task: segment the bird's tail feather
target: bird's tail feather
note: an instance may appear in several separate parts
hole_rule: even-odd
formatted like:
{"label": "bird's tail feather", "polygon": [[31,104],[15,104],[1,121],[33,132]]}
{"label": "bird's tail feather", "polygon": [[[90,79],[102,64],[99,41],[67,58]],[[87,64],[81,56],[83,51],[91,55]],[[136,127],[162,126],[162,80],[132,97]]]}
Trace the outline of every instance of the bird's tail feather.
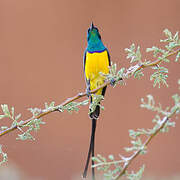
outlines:
{"label": "bird's tail feather", "polygon": [[[89,148],[88,155],[85,167],[83,174],[83,178],[86,178],[87,174],[87,172],[88,168],[91,155],[92,155],[93,158],[94,156],[94,148],[95,134],[97,119],[98,118],[92,118],[92,128],[91,135],[90,144]],[[95,172],[93,167],[92,170],[92,179],[95,180]],[[94,161],[92,159],[92,165],[94,165]],[[96,109],[98,107],[97,105]],[[99,112],[98,113],[99,115]]]}

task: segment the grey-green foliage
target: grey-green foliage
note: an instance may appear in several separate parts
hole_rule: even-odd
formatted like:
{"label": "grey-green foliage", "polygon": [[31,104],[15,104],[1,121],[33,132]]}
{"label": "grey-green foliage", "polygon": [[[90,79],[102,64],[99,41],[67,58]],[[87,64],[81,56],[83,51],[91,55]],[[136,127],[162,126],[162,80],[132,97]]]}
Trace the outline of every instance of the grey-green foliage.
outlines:
{"label": "grey-green foliage", "polygon": [[[144,101],[144,99],[141,99],[142,104],[141,105],[142,108],[145,108],[149,110],[154,111],[157,113],[153,119],[152,122],[155,123],[154,127],[151,129],[146,129],[148,130],[142,129],[138,129],[137,131],[131,130],[130,131],[130,137],[135,138],[143,134],[149,136],[153,134],[161,125],[163,121],[161,115],[168,117],[176,110],[176,114],[180,113],[179,112],[180,106],[179,101],[179,96],[180,95],[176,94],[172,96],[172,97],[174,101],[174,106],[170,107],[167,107],[163,109],[161,104],[159,102],[157,106],[155,103],[155,101],[152,95],[147,95],[147,102]],[[163,128],[162,127],[161,132],[167,132],[170,126],[171,127],[175,127],[175,122],[171,121],[167,121],[167,122]]]}
{"label": "grey-green foliage", "polygon": [[[131,141],[132,146],[131,147],[127,147],[123,148],[126,149],[124,150],[128,152],[135,151],[133,152],[140,150],[141,150],[141,154],[145,154],[146,152],[146,146],[144,146],[142,141],[141,138],[137,137],[139,138],[136,138],[132,140]],[[140,132],[142,132],[141,129]],[[138,133],[138,132],[139,131],[135,132]]]}
{"label": "grey-green foliage", "polygon": [[[164,32],[166,39],[159,41],[165,43],[163,49],[155,46],[146,49],[146,52],[153,52],[154,57],[158,58],[155,60],[159,61],[157,65],[151,67],[156,71],[150,76],[150,80],[153,81],[154,81],[153,86],[155,87],[157,84],[160,89],[160,85],[163,84],[167,86],[168,87],[167,81],[168,73],[168,69],[159,65],[163,62],[170,62],[170,60],[168,58],[173,52],[179,48],[180,48],[180,40],[178,36],[178,32],[174,33],[176,34],[174,35],[167,29],[165,29]],[[130,59],[130,63],[138,62],[139,66],[142,66],[143,68],[143,65],[147,66],[152,63],[152,62],[148,60],[142,61],[142,57],[140,49],[140,46],[135,47],[135,44],[133,44],[129,47],[131,48],[126,48],[125,51],[127,54],[127,59]],[[129,76],[134,75],[134,77],[139,79],[144,75],[142,71],[142,69],[136,71],[132,71],[131,75]],[[177,62],[180,57],[180,52],[177,52],[177,54],[175,58],[175,62]]]}
{"label": "grey-green foliage", "polygon": [[167,86],[168,87],[167,81],[168,75],[167,76],[168,72],[168,69],[164,67],[156,66],[151,69],[157,70],[150,76],[150,80],[152,81],[154,80],[153,86],[155,87],[157,84],[160,89],[160,85],[163,84]]}
{"label": "grey-green foliage", "polygon": [[147,99],[148,99],[146,103],[142,97],[141,101],[142,103],[141,106],[143,108],[145,108],[149,110],[157,112],[159,114],[161,114],[168,117],[176,110],[176,114],[180,113],[179,112],[180,104],[180,98],[179,94],[176,94],[172,95],[172,98],[174,102],[174,106],[170,107],[172,108],[168,107],[167,107],[163,109],[161,104],[159,102],[157,106],[155,102],[155,101],[152,95],[147,95]]}
{"label": "grey-green foliage", "polygon": [[94,112],[96,108],[96,106],[101,106],[99,107],[104,110],[104,107],[101,105],[100,104],[100,102],[105,98],[101,95],[99,95],[93,94],[92,97],[93,100],[91,104],[90,102],[89,109],[89,114],[92,112]]}
{"label": "grey-green foliage", "polygon": [[[166,30],[165,28],[164,33],[166,37],[167,38],[159,41],[165,43],[164,46],[164,48],[162,49],[158,47],[154,46],[152,48],[148,48],[147,47],[146,52],[153,52],[154,57],[158,57],[156,58],[161,61],[167,63],[171,61],[168,58],[171,53],[173,53],[173,51],[180,47],[180,40],[178,36],[178,32],[174,33],[176,34],[174,36],[167,28]],[[156,87],[154,86],[158,85],[160,89],[160,87],[161,83],[166,85],[167,87],[168,85],[166,81],[168,76],[168,69],[159,65],[155,67],[152,68],[156,70],[150,77],[150,80],[153,80],[154,82],[153,86]],[[175,62],[177,62],[180,57],[180,52],[178,52],[175,59]]]}
{"label": "grey-green foliage", "polygon": [[38,108],[28,108],[28,109],[32,114],[32,120],[25,124],[23,120],[20,121],[18,125],[18,129],[19,129],[21,133],[19,133],[17,138],[15,139],[20,140],[35,140],[34,136],[32,134],[33,131],[36,132],[40,129],[40,125],[43,124],[44,124],[46,123],[42,121],[42,118],[37,119],[36,117],[35,119],[36,116],[42,112],[42,110]]}
{"label": "grey-green foliage", "polygon": [[141,56],[140,46],[136,47],[138,48],[136,49],[134,42],[130,47],[131,48],[125,48],[125,52],[129,55],[127,55],[127,59],[130,59],[130,63],[137,62],[141,62],[142,54]]}
{"label": "grey-green foliage", "polygon": [[0,143],[0,166],[4,163],[8,161],[8,158],[6,153],[4,151],[3,153],[2,146]]}
{"label": "grey-green foliage", "polygon": [[[159,48],[155,46],[154,46],[151,48],[147,48],[146,51],[149,52],[153,52],[154,57],[159,57],[157,58],[163,61],[168,62],[169,62],[169,58],[168,60],[167,58],[169,54],[170,53],[176,48],[180,46],[180,40],[178,34],[178,32],[174,33],[176,34],[174,35],[167,29],[166,29],[163,31],[166,37],[167,38],[159,41],[165,43],[164,48],[164,49]],[[178,59],[174,60],[177,61],[178,61]]]}
{"label": "grey-green foliage", "polygon": [[70,113],[72,113],[74,110],[74,112],[78,112],[79,110],[79,106],[84,106],[88,104],[90,102],[87,100],[85,100],[81,102],[71,102],[64,106],[59,106],[58,108],[60,112],[64,112],[66,110]]}
{"label": "grey-green foliage", "polygon": [[[175,122],[173,122],[170,118],[175,112],[176,115],[180,113],[180,95],[176,94],[172,96],[174,103],[174,105],[170,108],[171,107],[162,108],[162,106],[160,103],[156,103],[153,96],[151,95],[147,95],[147,99],[146,102],[143,98],[141,99],[142,105],[141,103],[141,108],[145,108],[154,112],[156,112],[155,119],[154,117],[152,121],[155,125],[151,128],[146,129],[142,128],[138,128],[137,130],[129,130],[129,135],[131,139],[131,142],[132,146],[130,147],[124,147],[125,151],[134,153],[129,157],[120,156],[120,160],[115,160],[114,156],[113,155],[109,155],[108,159],[99,154],[97,157],[93,157],[95,164],[93,167],[97,167],[98,170],[102,170],[104,175],[104,179],[109,180],[116,179],[124,166],[125,165],[130,161],[137,152],[139,152],[139,154],[143,154],[147,153],[147,148],[146,143],[142,141],[141,137],[144,136],[147,138],[154,135],[160,128],[160,132],[168,132],[169,128],[171,127],[175,127]],[[127,170],[124,175],[125,175],[127,179],[133,180],[137,180],[141,179],[143,171],[144,171],[144,164],[137,173],[132,172],[129,174]],[[164,126],[161,125],[165,122]],[[167,122],[167,118],[169,118]]]}
{"label": "grey-green foliage", "polygon": [[124,77],[124,73],[125,69],[124,67],[119,70],[117,70],[117,66],[116,64],[111,62],[111,66],[109,68],[109,74],[105,74],[101,73],[100,74],[105,77],[107,81],[113,81],[111,80],[115,81],[114,84],[113,88],[114,87],[120,82],[120,85],[122,81],[119,80],[122,80]]}
{"label": "grey-green foliage", "polygon": [[[11,107],[10,110],[7,104],[2,104],[1,106],[3,114],[0,115],[0,119],[7,118],[8,118],[12,121],[10,127],[12,127],[18,125],[18,121],[21,116],[21,114],[15,115],[15,112],[14,107]],[[7,154],[2,151],[2,145],[0,145],[0,155],[2,158],[2,160],[0,160],[0,165],[2,165],[5,161],[6,163],[8,156],[7,158]],[[1,126],[0,129],[2,131],[6,130],[9,127],[5,126]]]}
{"label": "grey-green foliage", "polygon": [[101,171],[100,170],[104,172],[104,179],[107,180],[111,180],[117,178],[119,170],[120,172],[122,168],[122,167],[120,163],[123,161],[115,161],[115,159],[113,155],[112,154],[107,157],[109,158],[106,158],[99,154],[98,153],[96,157],[92,157],[92,159],[96,164],[91,167],[97,167],[97,170]]}
{"label": "grey-green foliage", "polygon": [[129,174],[127,170],[126,175],[127,179],[132,180],[140,180],[142,177],[145,167],[145,165],[144,165],[136,172],[133,171],[130,173]]}
{"label": "grey-green foliage", "polygon": [[[9,108],[7,104],[2,104],[1,106],[3,113],[4,114],[0,115],[0,119],[7,118],[8,118],[12,120],[11,127],[17,125],[18,123],[18,121],[21,116],[21,114],[19,114],[15,116],[15,114],[14,107],[11,107],[10,111]],[[8,127],[3,126],[3,130],[4,130]]]}
{"label": "grey-green foliage", "polygon": [[[1,105],[2,110],[3,114],[1,116],[0,114],[0,119],[7,118],[11,119],[12,121],[12,122],[9,128],[15,127],[19,130],[18,137],[15,139],[20,140],[35,140],[34,136],[32,134],[33,132],[37,132],[40,128],[40,124],[41,125],[46,123],[43,121],[42,122],[42,118],[35,118],[40,114],[49,111],[53,111],[56,109],[57,109],[61,112],[65,111],[66,110],[71,113],[71,112],[76,111],[76,113],[79,109],[79,106],[87,105],[88,104],[88,100],[85,100],[81,102],[72,102],[64,106],[58,105],[60,106],[55,106],[55,103],[53,102],[49,103],[51,104],[45,103],[45,109],[35,108],[28,108],[28,110],[32,113],[32,117],[30,121],[27,123],[23,123],[26,121],[20,120],[21,116],[21,114],[15,115],[15,112],[14,107],[9,108],[7,104],[5,104]],[[6,161],[7,159],[7,154],[2,151],[2,149],[0,149],[0,155],[3,157],[2,162],[0,159],[0,165]],[[3,131],[7,129],[9,127],[5,126],[1,126],[1,131]]]}
{"label": "grey-green foliage", "polygon": [[145,102],[144,98],[141,98],[141,103],[143,103],[139,106],[142,108],[145,108],[149,110],[154,111],[158,113],[162,113],[160,114],[167,116],[168,114],[169,107],[167,107],[163,109],[161,104],[160,103],[156,104],[153,96],[149,94],[148,96],[147,94],[147,102]]}

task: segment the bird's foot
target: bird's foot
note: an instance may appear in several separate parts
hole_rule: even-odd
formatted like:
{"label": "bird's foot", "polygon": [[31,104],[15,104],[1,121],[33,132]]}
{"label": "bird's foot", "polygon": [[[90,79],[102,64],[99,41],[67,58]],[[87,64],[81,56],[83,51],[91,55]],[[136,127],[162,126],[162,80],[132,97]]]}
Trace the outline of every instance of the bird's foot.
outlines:
{"label": "bird's foot", "polygon": [[110,85],[113,86],[115,85],[116,81],[113,77],[110,81]]}
{"label": "bird's foot", "polygon": [[89,98],[91,95],[90,87],[87,87],[86,92],[87,97]]}

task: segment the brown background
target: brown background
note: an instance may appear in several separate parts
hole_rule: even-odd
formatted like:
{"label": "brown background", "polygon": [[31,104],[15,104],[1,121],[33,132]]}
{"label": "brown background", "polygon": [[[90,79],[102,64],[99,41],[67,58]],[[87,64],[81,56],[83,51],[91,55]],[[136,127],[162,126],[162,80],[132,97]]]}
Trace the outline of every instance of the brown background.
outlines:
{"label": "brown background", "polygon": [[[132,42],[140,45],[143,50],[154,45],[159,45],[159,39],[163,38],[162,31],[167,27],[173,32],[180,31],[180,14],[179,10],[180,0],[135,0],[113,0],[109,1],[97,0],[29,0],[0,0],[0,103],[15,106],[16,113],[21,112],[24,120],[32,115],[26,109],[33,106],[43,108],[45,102],[55,101],[57,104],[74,95],[78,92],[84,90],[85,85],[82,67],[83,52],[86,46],[86,32],[92,20],[99,28],[103,39],[110,52],[113,62],[117,62],[118,68],[123,66],[128,67],[128,62],[125,58],[124,48],[129,47]],[[9,174],[8,180],[16,178],[9,175],[16,175],[17,179],[60,180],[58,179],[68,180],[76,178],[80,180],[80,174],[84,168],[89,142],[91,123],[87,115],[88,107],[82,107],[79,113],[67,114],[54,113],[43,118],[47,122],[35,136],[37,140],[33,142],[23,141],[25,142],[16,141],[17,132],[13,132],[1,138],[0,142],[9,156],[8,168],[1,168],[1,173]],[[104,103],[105,109],[102,113],[98,123],[96,141],[96,152],[105,155],[113,153],[118,158],[119,153],[124,154],[123,147],[131,145],[127,129],[146,128],[152,127],[151,119],[155,114],[139,108],[140,98],[152,93],[164,106],[172,105],[171,95],[177,92],[177,81],[179,74],[179,65],[172,62],[169,66],[169,88],[164,87],[160,89],[156,88],[152,89],[152,84],[149,80],[150,71],[146,69],[145,76],[141,81],[131,79],[127,81],[127,85],[108,89]],[[146,164],[146,175],[150,174],[156,177],[165,177],[169,179],[180,172],[180,145],[179,141],[180,131],[180,124],[178,119],[176,127],[167,134],[158,135],[149,146],[148,154],[138,158],[131,167],[136,171],[141,164]],[[2,120],[0,126],[5,124]]]}

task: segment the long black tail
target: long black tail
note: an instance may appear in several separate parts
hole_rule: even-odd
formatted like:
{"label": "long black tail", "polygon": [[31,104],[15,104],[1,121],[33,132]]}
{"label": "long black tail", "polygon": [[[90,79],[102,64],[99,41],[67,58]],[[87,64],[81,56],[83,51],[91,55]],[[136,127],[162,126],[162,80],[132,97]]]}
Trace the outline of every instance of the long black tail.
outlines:
{"label": "long black tail", "polygon": [[[89,148],[88,155],[85,167],[83,174],[83,178],[86,178],[87,174],[88,167],[91,155],[92,155],[93,158],[94,156],[94,148],[95,134],[97,120],[98,119],[94,118],[92,120],[92,128],[91,135],[90,144]],[[92,170],[92,179],[95,180],[95,172],[93,167]],[[92,165],[94,165],[94,161],[92,161]]]}

